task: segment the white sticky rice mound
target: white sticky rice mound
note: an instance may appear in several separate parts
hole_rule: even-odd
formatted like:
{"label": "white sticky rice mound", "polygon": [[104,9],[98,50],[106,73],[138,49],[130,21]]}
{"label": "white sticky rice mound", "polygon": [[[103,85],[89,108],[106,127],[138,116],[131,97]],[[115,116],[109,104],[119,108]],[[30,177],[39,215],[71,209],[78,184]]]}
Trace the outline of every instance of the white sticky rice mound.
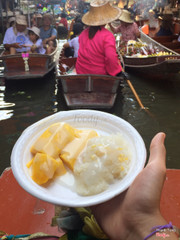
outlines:
{"label": "white sticky rice mound", "polygon": [[75,165],[74,172],[76,184],[76,189],[77,193],[84,196],[93,195],[97,194],[107,189],[109,186],[111,184],[118,180],[122,179],[127,173],[130,167],[131,160],[132,156],[129,145],[127,141],[121,134],[116,134],[118,135],[101,136],[94,138],[90,139],[85,150],[79,156]]}

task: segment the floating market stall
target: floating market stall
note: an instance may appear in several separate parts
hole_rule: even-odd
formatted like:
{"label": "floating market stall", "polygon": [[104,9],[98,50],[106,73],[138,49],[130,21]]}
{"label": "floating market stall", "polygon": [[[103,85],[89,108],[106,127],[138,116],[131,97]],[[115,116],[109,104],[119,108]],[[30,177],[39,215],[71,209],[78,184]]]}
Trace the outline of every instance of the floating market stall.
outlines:
{"label": "floating market stall", "polygon": [[167,48],[154,40],[142,32],[141,33],[141,39],[138,39],[138,41],[130,41],[125,45],[118,45],[117,50],[120,56],[122,56],[123,61],[126,69],[128,71],[140,72],[142,73],[154,75],[165,74],[178,73],[180,70],[180,54],[168,48]]}

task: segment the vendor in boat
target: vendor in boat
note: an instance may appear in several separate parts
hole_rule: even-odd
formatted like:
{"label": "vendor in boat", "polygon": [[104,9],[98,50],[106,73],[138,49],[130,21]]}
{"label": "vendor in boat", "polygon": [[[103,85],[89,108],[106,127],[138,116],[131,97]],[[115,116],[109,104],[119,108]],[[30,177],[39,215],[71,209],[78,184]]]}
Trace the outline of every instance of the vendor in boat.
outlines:
{"label": "vendor in boat", "polygon": [[120,26],[116,27],[118,28],[113,27],[111,23],[109,24],[111,29],[113,33],[120,33],[122,34],[121,41],[124,42],[128,42],[130,40],[136,40],[139,36],[140,38],[140,32],[138,26],[131,17],[131,13],[127,10],[125,10],[123,9],[119,19],[121,22]]}
{"label": "vendor in boat", "polygon": [[106,24],[113,21],[119,17],[121,13],[120,9],[115,7],[111,6],[108,0],[95,0],[90,2],[90,10],[82,18],[83,23],[88,26],[79,36],[79,47],[78,56],[76,64],[76,72],[79,74],[96,74],[116,76],[122,73],[122,68],[117,55],[116,50],[115,38],[113,34],[105,28]]}
{"label": "vendor in boat", "polygon": [[56,41],[55,41],[57,37],[57,30],[52,26],[53,18],[51,14],[46,14],[43,16],[42,23],[42,27],[40,29],[40,37],[43,41],[43,45],[46,50],[47,54],[48,54],[52,53],[55,49],[56,45]]}
{"label": "vendor in boat", "polygon": [[29,39],[27,43],[27,49],[29,53],[34,53],[45,54],[46,50],[43,47],[42,39],[40,39],[40,29],[34,26],[32,28],[28,28],[28,31]]}
{"label": "vendor in boat", "polygon": [[27,28],[27,24],[26,17],[23,15],[17,15],[15,21],[15,25],[7,29],[5,34],[3,42],[5,49],[9,51],[11,53],[9,54],[14,54],[26,51],[26,49],[24,46],[26,43],[28,39]]}
{"label": "vendor in boat", "polygon": [[159,31],[157,31],[156,36],[169,36],[173,35],[174,30],[173,21],[173,15],[171,11],[169,10],[165,10],[164,13],[163,17],[162,15],[162,20],[160,25],[159,27]]}

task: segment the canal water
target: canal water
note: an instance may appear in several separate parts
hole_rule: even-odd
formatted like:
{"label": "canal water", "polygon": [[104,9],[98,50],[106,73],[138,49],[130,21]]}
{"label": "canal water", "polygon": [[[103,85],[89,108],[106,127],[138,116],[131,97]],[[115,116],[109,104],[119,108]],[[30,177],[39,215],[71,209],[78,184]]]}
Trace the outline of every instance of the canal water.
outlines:
{"label": "canal water", "polygon": [[[126,120],[136,128],[143,138],[148,152],[150,142],[152,138],[157,132],[162,131],[166,133],[167,163],[167,168],[180,168],[180,84],[180,74],[167,79],[156,79],[149,77],[136,76],[130,73],[129,78],[137,92],[144,106],[148,108],[147,110],[141,109],[126,81],[121,83],[121,88],[114,107],[109,112]],[[28,126],[43,118],[59,111],[68,110],[64,101],[60,84],[53,73],[52,73],[42,80],[37,79],[29,82],[30,81],[11,83],[4,82],[4,79],[0,78],[0,159],[0,175],[4,169],[10,166],[10,157],[13,146],[20,135]]]}

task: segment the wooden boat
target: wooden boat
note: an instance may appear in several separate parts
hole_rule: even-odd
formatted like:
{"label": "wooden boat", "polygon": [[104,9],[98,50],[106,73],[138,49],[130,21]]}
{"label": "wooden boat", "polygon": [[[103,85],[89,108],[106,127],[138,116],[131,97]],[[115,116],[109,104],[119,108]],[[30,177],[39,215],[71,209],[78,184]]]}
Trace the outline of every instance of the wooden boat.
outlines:
{"label": "wooden boat", "polygon": [[[0,232],[2,231],[10,235],[31,234],[39,232],[55,236],[62,236],[63,232],[60,233],[57,226],[52,227],[52,219],[55,215],[55,207],[53,204],[40,200],[26,192],[18,183],[15,178],[12,172],[12,168],[6,168],[0,177],[0,186],[1,192],[0,205],[1,207],[0,216],[3,221],[1,221],[1,228]],[[20,208],[16,206],[21,206],[21,211]]]}
{"label": "wooden boat", "polygon": [[49,55],[45,54],[29,54],[28,58],[27,63],[29,67],[29,71],[25,71],[25,62],[22,56],[22,54],[18,54],[12,55],[6,53],[6,51],[3,51],[0,56],[0,60],[4,61],[3,62],[4,68],[4,78],[7,80],[14,80],[29,79],[42,78],[47,74],[54,69],[56,64],[55,61],[55,55],[57,51],[57,47],[54,52]]}
{"label": "wooden boat", "polygon": [[[1,193],[0,204],[1,208],[0,215],[0,219],[4,219],[1,222],[1,230],[9,234],[17,235],[20,234],[30,234],[34,233],[41,232],[45,233],[49,235],[60,236],[64,234],[62,231],[58,232],[57,226],[52,227],[51,225],[52,219],[55,215],[55,205],[45,202],[41,200],[38,201],[35,197],[26,192],[17,182],[13,175],[11,168],[7,168],[0,177],[0,185]],[[179,222],[180,214],[179,208],[180,198],[180,169],[167,169],[165,182],[163,188],[160,205],[161,213],[168,223],[170,220],[176,227],[180,228],[180,220]],[[37,210],[40,209],[44,209],[44,213],[38,213]]]}
{"label": "wooden boat", "polygon": [[83,108],[104,109],[109,109],[113,107],[117,96],[117,92],[120,85],[121,78],[107,75],[83,74],[68,75],[67,72],[68,69],[72,69],[76,62],[76,58],[61,58],[59,63],[59,67],[57,77],[60,81],[62,86],[64,98],[69,109]]}
{"label": "wooden boat", "polygon": [[158,47],[159,51],[166,52],[166,55],[158,56],[146,56],[142,57],[132,56],[123,55],[123,60],[125,68],[126,71],[130,71],[142,73],[146,75],[151,75],[151,76],[168,74],[177,73],[180,71],[180,54],[168,48],[157,42],[142,32],[141,33],[141,37],[140,41],[145,42],[149,45],[153,45],[153,47]]}
{"label": "wooden boat", "polygon": [[178,52],[176,53],[180,54],[180,42],[178,42],[176,41],[178,37],[178,35],[174,35],[170,36],[155,36],[151,38],[156,41],[166,47],[174,51],[174,52]]}

